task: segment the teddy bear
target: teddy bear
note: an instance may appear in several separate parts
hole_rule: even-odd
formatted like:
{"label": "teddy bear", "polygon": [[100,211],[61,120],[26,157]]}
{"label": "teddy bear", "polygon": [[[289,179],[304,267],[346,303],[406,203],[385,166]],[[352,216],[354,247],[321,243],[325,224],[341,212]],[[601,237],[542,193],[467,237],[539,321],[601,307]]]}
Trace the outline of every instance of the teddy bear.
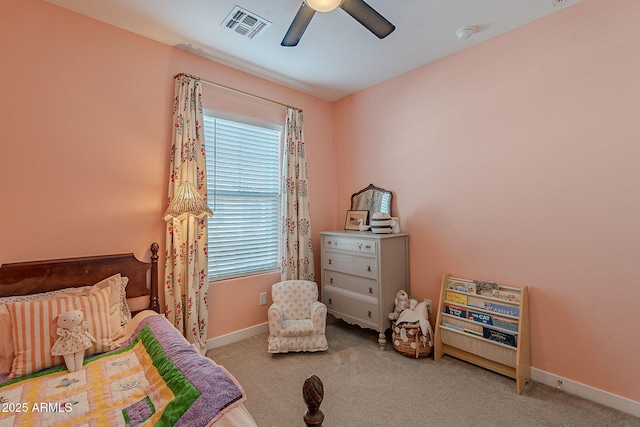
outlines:
{"label": "teddy bear", "polygon": [[408,293],[404,290],[397,290],[396,296],[394,301],[395,303],[394,311],[388,315],[388,318],[393,321],[397,320],[399,317],[401,312],[406,309],[410,307],[411,302]]}
{"label": "teddy bear", "polygon": [[84,319],[84,313],[80,310],[73,310],[60,314],[57,318],[57,328],[56,333],[58,336],[51,349],[52,356],[63,356],[67,368],[71,373],[81,369],[83,365],[84,353],[86,349],[91,347],[96,340],[88,331],[88,324]]}

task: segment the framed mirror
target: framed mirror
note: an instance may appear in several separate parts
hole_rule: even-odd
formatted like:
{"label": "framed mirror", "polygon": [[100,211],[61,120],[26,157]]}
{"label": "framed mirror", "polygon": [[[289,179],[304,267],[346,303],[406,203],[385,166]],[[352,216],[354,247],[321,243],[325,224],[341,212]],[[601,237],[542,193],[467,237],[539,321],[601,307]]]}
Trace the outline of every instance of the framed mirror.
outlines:
{"label": "framed mirror", "polygon": [[374,213],[379,212],[391,214],[391,209],[392,193],[388,191],[370,184],[369,186],[353,194],[351,198],[351,210],[369,210],[369,220],[372,218]]}

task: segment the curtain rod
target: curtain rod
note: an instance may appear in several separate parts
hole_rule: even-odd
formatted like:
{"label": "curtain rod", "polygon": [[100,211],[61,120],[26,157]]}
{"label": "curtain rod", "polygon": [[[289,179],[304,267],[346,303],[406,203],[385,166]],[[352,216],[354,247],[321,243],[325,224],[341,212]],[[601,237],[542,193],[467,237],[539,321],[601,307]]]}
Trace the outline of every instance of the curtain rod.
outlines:
{"label": "curtain rod", "polygon": [[192,75],[185,73],[180,73],[174,76],[176,78],[182,76],[184,76],[196,79],[204,83],[214,86],[237,93],[257,99],[273,103],[287,108],[291,108],[302,112],[303,110],[297,107],[292,106],[264,97],[247,92],[214,82]]}

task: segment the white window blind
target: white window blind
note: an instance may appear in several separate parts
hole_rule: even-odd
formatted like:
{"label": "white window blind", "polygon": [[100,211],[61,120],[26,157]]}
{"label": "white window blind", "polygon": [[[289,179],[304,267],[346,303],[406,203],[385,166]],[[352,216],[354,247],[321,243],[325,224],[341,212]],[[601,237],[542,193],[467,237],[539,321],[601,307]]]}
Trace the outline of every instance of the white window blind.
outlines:
{"label": "white window blind", "polygon": [[205,116],[204,127],[207,173],[208,202],[215,215],[208,220],[209,277],[214,280],[258,273],[277,269],[279,261],[280,185],[280,138],[281,128],[261,126]]}

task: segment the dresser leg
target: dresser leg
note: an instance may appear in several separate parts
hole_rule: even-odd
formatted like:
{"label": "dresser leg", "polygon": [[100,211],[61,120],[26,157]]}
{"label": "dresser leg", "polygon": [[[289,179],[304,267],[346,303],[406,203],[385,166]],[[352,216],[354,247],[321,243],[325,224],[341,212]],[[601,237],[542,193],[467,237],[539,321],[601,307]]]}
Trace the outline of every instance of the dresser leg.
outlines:
{"label": "dresser leg", "polygon": [[381,351],[386,349],[386,341],[387,343],[385,332],[380,332],[379,335],[378,343],[379,343]]}

